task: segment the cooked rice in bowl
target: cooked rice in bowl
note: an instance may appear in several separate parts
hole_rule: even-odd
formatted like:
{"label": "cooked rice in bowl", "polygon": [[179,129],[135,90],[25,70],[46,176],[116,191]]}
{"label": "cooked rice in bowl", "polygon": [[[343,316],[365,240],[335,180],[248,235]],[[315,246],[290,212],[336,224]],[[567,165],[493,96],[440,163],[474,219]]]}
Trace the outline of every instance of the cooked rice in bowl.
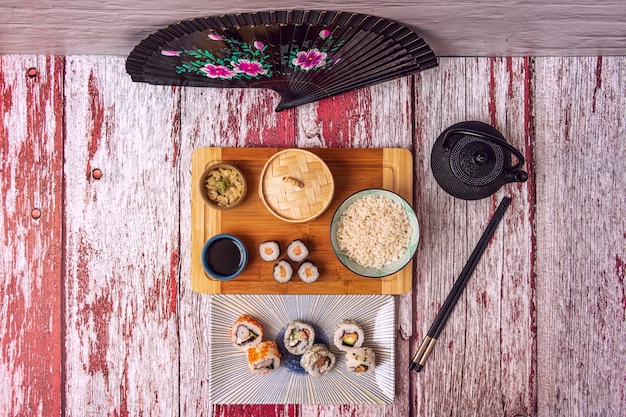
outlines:
{"label": "cooked rice in bowl", "polygon": [[353,194],[340,204],[331,222],[331,241],[334,252],[344,266],[353,272],[368,277],[384,277],[397,272],[409,263],[415,253],[419,240],[419,225],[414,212],[408,202],[394,192],[382,189],[368,189]]}
{"label": "cooked rice in bowl", "polygon": [[362,266],[374,268],[380,268],[399,259],[409,243],[411,234],[411,226],[407,215],[400,204],[385,196],[373,194],[357,200],[344,211],[339,221],[337,229],[337,240],[339,244],[339,249],[350,258]]}

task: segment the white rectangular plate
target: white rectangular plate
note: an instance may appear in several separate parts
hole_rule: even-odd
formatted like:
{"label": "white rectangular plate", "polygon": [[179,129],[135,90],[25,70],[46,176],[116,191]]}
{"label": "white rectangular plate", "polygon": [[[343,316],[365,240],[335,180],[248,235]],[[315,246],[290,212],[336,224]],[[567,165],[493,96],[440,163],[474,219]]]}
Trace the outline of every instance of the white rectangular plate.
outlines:
{"label": "white rectangular plate", "polygon": [[[210,300],[211,306],[210,335],[210,360],[209,377],[211,402],[218,404],[393,404],[395,391],[395,298],[389,295],[213,295]],[[248,371],[246,353],[238,351],[230,344],[230,327],[241,314],[248,314],[256,318],[264,327],[264,339],[277,341],[277,337],[292,320],[301,320],[316,326],[320,337],[336,356],[336,366],[322,378],[315,378],[305,373],[295,371],[291,365],[299,358],[283,354],[281,367],[269,374],[256,375]],[[338,323],[346,319],[354,319],[364,330],[364,347],[370,347],[375,351],[376,365],[374,372],[366,374],[353,374],[347,371],[345,364],[345,355],[333,345],[333,332]]]}

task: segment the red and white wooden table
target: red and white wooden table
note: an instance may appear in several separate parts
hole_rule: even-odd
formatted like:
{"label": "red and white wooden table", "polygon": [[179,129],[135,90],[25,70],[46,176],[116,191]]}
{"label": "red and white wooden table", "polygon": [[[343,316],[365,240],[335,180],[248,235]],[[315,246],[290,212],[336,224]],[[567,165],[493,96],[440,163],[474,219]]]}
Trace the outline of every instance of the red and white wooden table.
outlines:
{"label": "red and white wooden table", "polygon": [[[0,181],[2,195],[0,241],[0,414],[11,416],[350,416],[624,416],[626,412],[626,57],[555,58],[443,58],[438,68],[280,113],[272,112],[279,98],[267,91],[158,87],[132,83],[124,69],[123,56],[0,56],[0,120]],[[397,298],[397,356],[396,401],[390,406],[273,405],[269,406],[216,406],[208,403],[208,296],[194,293],[190,286],[190,159],[194,148],[208,146],[233,147],[401,147],[413,151],[415,208],[421,224],[421,241],[414,263],[413,289]],[[476,119],[495,125],[526,157],[529,182],[506,186],[490,198],[469,202],[453,199],[438,187],[429,169],[430,148],[441,131],[453,123]],[[407,365],[503,194],[514,198],[511,205],[463,294],[422,374],[410,373]],[[37,68],[35,77],[27,76],[28,68]]]}

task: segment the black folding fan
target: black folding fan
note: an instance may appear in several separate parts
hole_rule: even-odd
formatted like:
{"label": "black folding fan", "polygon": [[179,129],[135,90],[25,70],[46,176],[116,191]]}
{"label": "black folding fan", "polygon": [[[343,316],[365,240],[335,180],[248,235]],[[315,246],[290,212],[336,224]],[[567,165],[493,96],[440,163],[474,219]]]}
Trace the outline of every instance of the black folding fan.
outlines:
{"label": "black folding fan", "polygon": [[127,58],[126,69],[134,81],[153,84],[227,88],[269,88],[279,93],[282,99],[275,111],[283,110],[351,90],[419,72],[438,65],[437,58],[426,42],[414,32],[401,24],[379,17],[345,12],[293,10],[234,14],[194,19],[173,24],[150,35],[136,46]]}

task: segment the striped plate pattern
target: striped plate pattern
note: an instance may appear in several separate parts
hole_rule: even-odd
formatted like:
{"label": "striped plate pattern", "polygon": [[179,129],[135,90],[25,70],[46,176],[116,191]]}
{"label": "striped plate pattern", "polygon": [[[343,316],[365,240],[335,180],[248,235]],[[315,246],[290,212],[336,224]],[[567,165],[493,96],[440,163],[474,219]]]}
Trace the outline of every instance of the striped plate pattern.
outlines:
{"label": "striped plate pattern", "polygon": [[[210,366],[209,370],[211,402],[217,404],[389,404],[394,401],[395,385],[395,298],[388,295],[212,295],[211,299],[210,342]],[[254,375],[247,370],[246,354],[235,349],[230,343],[230,327],[240,315],[245,313],[250,314],[262,323],[265,331],[264,340],[274,340],[290,321],[298,319],[311,323],[324,332],[327,339],[332,346],[333,332],[337,324],[344,319],[353,319],[363,327],[365,338],[363,346],[372,348],[376,356],[376,370],[370,374],[353,375],[346,370],[344,354],[334,347],[330,346],[337,359],[335,367],[323,378],[314,378],[306,374],[295,372],[283,366],[270,374]]]}

